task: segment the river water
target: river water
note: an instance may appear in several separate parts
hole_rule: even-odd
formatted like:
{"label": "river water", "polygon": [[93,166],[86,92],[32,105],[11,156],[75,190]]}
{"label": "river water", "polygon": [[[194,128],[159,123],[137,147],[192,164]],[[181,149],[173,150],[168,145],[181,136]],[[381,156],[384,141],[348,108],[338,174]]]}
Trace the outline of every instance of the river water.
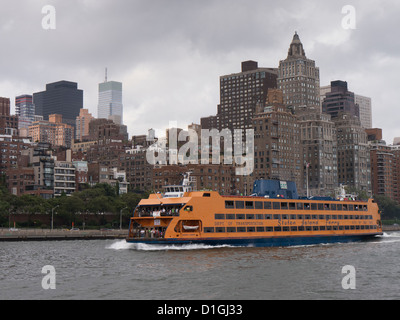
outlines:
{"label": "river water", "polygon": [[[172,246],[155,246],[127,244],[124,240],[119,240],[0,243],[0,300],[26,299],[31,300],[69,299],[74,300],[88,299],[171,300],[232,300],[329,299],[400,299],[400,232],[392,232],[368,242],[357,243],[291,247],[285,248],[211,247],[197,245],[176,247]],[[349,265],[355,268],[353,282],[355,289],[343,289],[342,280],[347,274],[342,272],[342,268]],[[45,290],[42,281],[49,283],[47,276],[53,276],[56,289]],[[43,266],[52,266],[54,273],[42,273]]]}

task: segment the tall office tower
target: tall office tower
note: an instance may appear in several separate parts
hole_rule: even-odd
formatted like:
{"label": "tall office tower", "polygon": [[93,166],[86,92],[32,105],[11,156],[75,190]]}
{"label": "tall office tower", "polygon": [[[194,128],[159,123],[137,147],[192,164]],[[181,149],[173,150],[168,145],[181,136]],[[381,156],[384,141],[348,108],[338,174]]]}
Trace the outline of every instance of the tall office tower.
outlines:
{"label": "tall office tower", "polygon": [[220,77],[220,103],[218,107],[219,129],[221,130],[227,128],[233,132],[234,129],[248,129],[252,128],[252,119],[258,105],[264,106],[267,99],[268,89],[277,89],[277,70],[273,68],[259,68],[257,61],[246,61],[242,63],[242,72],[223,76]]}
{"label": "tall office tower", "polygon": [[76,123],[75,138],[77,140],[82,141],[84,137],[89,135],[89,125],[90,121],[94,119],[94,118],[90,112],[86,109],[81,109],[79,115],[76,119]]}
{"label": "tall office tower", "polygon": [[333,120],[339,117],[341,113],[346,113],[352,116],[357,116],[355,117],[360,118],[360,113],[359,106],[355,102],[354,93],[349,91],[348,92],[348,87],[347,82],[338,80],[339,81],[331,81],[331,91],[326,93],[324,101],[322,103],[322,112],[330,114]]}
{"label": "tall office tower", "polygon": [[101,118],[113,120],[116,124],[123,125],[123,115],[122,92],[122,83],[113,81],[107,81],[107,78],[104,83],[100,83],[99,86],[98,114],[98,118]]}
{"label": "tall office tower", "polygon": [[291,106],[295,109],[300,106],[314,107],[320,109],[320,81],[319,68],[315,66],[315,61],[307,58],[298,34],[296,32],[290,45],[287,58],[279,62],[278,77],[278,88],[283,91],[284,102],[287,106]]}
{"label": "tall office tower", "polygon": [[35,107],[33,103],[33,96],[31,95],[20,95],[15,98],[16,115],[19,117],[19,129],[28,129],[35,119]]}
{"label": "tall office tower", "polygon": [[58,114],[62,115],[63,122],[72,126],[75,127],[76,118],[83,107],[83,90],[79,90],[77,83],[66,81],[60,81],[46,85],[46,91],[35,93],[33,95],[33,102],[35,105],[37,115],[42,115],[45,120],[49,120],[49,115],[54,114]]}
{"label": "tall office tower", "polygon": [[361,95],[355,94],[355,103],[359,105],[359,109],[361,125],[365,128],[368,129],[372,128],[372,99]]}
{"label": "tall office tower", "polygon": [[[259,68],[257,61],[246,61],[242,63],[242,72],[223,76],[220,77],[220,103],[218,106],[218,111],[216,116],[212,116],[201,119],[201,125],[203,129],[210,129],[214,128],[220,130],[227,128],[233,132],[234,129],[248,129],[252,128],[252,118],[255,113],[257,105],[264,105],[266,101],[269,88],[276,89],[277,85],[277,70],[273,68]],[[243,130],[243,137],[246,135]]]}
{"label": "tall office tower", "polygon": [[282,90],[269,90],[267,105],[253,116],[253,126],[255,133],[254,172],[254,179],[272,179],[292,181],[296,182],[299,194],[303,193],[302,188],[303,151],[300,142],[300,125],[297,117],[287,110],[283,103]]}
{"label": "tall office tower", "polygon": [[370,151],[368,143],[368,135],[365,130],[361,125],[360,121],[357,117],[346,114],[342,114],[337,118],[335,119],[337,134],[337,141],[338,145],[337,150],[338,172],[338,183],[341,184],[355,187],[356,189],[363,190],[369,193],[371,192],[371,176],[370,155]]}
{"label": "tall office tower", "polygon": [[303,167],[303,187],[307,192],[309,196],[327,196],[332,195],[337,187],[337,137],[335,124],[331,119],[330,115],[319,112],[319,107],[309,109],[308,107],[299,107],[296,114],[299,118],[301,136],[300,141],[302,148],[304,164]]}

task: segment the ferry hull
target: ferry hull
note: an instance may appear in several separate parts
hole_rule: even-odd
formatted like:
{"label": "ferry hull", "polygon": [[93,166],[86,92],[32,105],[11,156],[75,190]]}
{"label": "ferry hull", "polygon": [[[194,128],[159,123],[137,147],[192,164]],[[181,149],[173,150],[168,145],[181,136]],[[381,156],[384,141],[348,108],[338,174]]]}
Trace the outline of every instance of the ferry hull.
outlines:
{"label": "ferry hull", "polygon": [[176,245],[199,244],[214,246],[219,246],[224,245],[233,246],[264,247],[286,247],[290,246],[313,245],[335,243],[343,243],[365,241],[373,239],[377,236],[382,235],[382,233],[376,233],[374,234],[337,235],[315,236],[277,237],[261,238],[225,238],[181,239],[177,238],[167,239],[154,239],[132,238],[125,239],[129,243],[156,245]]}

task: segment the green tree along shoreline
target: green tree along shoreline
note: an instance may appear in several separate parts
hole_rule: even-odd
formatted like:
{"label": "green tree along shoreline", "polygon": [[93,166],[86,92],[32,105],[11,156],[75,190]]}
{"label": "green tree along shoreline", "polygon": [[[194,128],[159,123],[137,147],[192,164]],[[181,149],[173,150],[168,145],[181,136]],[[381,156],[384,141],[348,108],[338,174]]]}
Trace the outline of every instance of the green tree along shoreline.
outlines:
{"label": "green tree along shoreline", "polygon": [[[132,215],[133,211],[141,199],[148,197],[149,193],[139,191],[118,195],[115,188],[107,184],[98,184],[93,187],[86,185],[83,191],[76,192],[69,196],[64,195],[46,200],[40,197],[31,195],[23,195],[19,197],[11,194],[4,186],[0,185],[0,227],[8,227],[10,223],[10,215],[23,215],[31,217],[25,222],[19,222],[17,227],[50,228],[50,223],[38,223],[35,219],[35,215],[49,215],[49,222],[53,210],[55,221],[59,221],[53,227],[71,227],[73,222],[76,227],[84,226],[87,228],[110,227],[119,227],[119,217],[122,213],[124,227],[127,227],[127,222]],[[110,223],[101,218],[105,214],[114,214],[117,218]],[[90,220],[86,219],[89,214],[97,215],[97,219]]]}

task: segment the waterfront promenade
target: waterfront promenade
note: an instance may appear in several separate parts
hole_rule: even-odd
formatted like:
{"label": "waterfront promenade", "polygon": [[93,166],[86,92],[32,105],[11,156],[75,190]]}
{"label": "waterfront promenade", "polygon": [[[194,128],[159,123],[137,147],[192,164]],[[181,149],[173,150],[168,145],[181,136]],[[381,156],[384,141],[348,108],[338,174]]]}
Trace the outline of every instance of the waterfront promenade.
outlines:
{"label": "waterfront promenade", "polygon": [[40,241],[73,240],[88,240],[111,239],[122,239],[126,238],[128,234],[128,230],[122,230],[116,229],[108,230],[75,230],[57,229],[53,230],[47,229],[11,229],[5,228],[1,229],[0,227],[0,241]]}

